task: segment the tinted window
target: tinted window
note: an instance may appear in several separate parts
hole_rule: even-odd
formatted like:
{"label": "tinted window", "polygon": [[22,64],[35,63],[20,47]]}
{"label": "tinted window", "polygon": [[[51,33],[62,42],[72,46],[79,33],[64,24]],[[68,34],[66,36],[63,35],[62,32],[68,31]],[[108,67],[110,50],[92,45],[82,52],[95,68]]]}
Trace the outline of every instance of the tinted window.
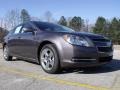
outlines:
{"label": "tinted window", "polygon": [[20,33],[20,31],[22,27],[23,26],[19,26],[15,29],[14,34],[16,34]]}
{"label": "tinted window", "polygon": [[60,32],[72,32],[75,31],[67,27],[55,24],[47,23],[36,23],[39,29],[42,30],[47,31]]}
{"label": "tinted window", "polygon": [[25,31],[27,30],[33,30],[33,29],[32,25],[28,24],[25,24],[22,29],[21,32],[22,33],[30,33]]}
{"label": "tinted window", "polygon": [[23,27],[21,31],[21,33],[26,33],[24,32],[28,29],[24,27]]}

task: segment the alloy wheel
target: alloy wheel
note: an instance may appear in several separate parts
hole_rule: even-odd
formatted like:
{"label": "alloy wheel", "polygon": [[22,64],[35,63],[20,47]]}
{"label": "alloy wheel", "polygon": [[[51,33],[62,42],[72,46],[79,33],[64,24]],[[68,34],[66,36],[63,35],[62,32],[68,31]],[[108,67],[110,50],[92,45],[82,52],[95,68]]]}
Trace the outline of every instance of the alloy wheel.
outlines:
{"label": "alloy wheel", "polygon": [[41,60],[41,64],[45,70],[51,70],[52,69],[54,65],[54,61],[55,59],[54,54],[52,50],[48,48],[46,48],[42,50],[40,58]]}

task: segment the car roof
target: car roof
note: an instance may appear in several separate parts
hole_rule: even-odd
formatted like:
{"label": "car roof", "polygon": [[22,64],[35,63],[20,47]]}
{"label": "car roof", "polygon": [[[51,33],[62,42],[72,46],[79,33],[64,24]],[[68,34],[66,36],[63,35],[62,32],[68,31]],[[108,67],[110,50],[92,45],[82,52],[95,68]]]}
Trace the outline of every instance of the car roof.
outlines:
{"label": "car roof", "polygon": [[53,23],[40,21],[29,21],[27,22],[23,23],[25,24],[30,23],[37,24],[35,23],[39,24],[37,23],[44,24],[53,24]]}

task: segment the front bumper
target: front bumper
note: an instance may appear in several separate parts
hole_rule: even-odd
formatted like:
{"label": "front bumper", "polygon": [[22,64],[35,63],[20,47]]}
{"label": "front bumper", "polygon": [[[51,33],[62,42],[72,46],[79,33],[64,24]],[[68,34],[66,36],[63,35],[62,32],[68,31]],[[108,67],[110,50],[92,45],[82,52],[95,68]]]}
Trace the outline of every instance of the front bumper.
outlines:
{"label": "front bumper", "polygon": [[64,52],[62,53],[64,53],[62,62],[60,63],[62,63],[62,67],[89,67],[102,65],[107,63],[111,61],[113,57],[113,50],[111,50],[107,52],[102,52],[98,51],[97,47],[88,47],[74,46],[71,45],[71,46],[66,47],[68,48],[64,48]]}

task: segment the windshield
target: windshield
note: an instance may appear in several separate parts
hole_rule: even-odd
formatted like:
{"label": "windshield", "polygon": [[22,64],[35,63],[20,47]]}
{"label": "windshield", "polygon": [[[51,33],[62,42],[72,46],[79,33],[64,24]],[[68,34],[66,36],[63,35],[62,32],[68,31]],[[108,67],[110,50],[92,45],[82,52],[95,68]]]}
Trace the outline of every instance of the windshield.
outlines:
{"label": "windshield", "polygon": [[58,32],[73,32],[75,31],[70,28],[60,25],[49,23],[37,23],[38,28],[41,30],[47,31]]}

